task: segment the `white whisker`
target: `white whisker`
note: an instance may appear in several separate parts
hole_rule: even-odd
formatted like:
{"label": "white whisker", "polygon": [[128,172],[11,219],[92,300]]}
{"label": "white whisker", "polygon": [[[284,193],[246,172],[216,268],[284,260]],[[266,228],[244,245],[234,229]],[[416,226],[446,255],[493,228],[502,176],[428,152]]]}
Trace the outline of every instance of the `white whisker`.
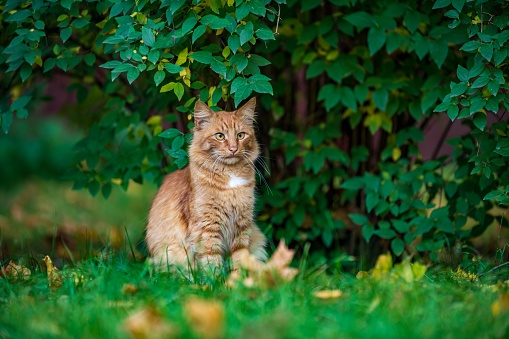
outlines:
{"label": "white whisker", "polygon": [[243,153],[242,156],[250,163],[248,163],[259,176],[261,180],[262,180],[270,194],[272,195],[272,192],[266,180],[263,175],[256,167],[252,161],[247,155]]}

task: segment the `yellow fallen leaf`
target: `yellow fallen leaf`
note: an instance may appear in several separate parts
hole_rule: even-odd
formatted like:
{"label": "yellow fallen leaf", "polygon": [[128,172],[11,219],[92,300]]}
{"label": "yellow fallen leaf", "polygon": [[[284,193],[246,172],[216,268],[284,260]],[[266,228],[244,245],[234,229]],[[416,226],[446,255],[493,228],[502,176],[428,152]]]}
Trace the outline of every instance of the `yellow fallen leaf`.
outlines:
{"label": "yellow fallen leaf", "polygon": [[175,325],[165,320],[163,316],[158,311],[151,307],[147,307],[137,311],[124,320],[123,325],[124,330],[129,334],[131,338],[137,339],[156,338],[179,338],[179,331]]}
{"label": "yellow fallen leaf", "polygon": [[369,277],[369,273],[366,271],[359,271],[356,275],[356,279],[366,278]]}
{"label": "yellow fallen leaf", "polygon": [[197,299],[198,298],[192,298],[187,300],[184,306],[184,316],[191,330],[199,337],[207,339],[214,339],[223,337],[224,335],[225,312],[223,304],[217,301]]}
{"label": "yellow fallen leaf", "polygon": [[494,302],[492,303],[491,308],[492,313],[495,317],[501,314],[509,311],[509,293],[505,293],[500,295],[498,299]]}
{"label": "yellow fallen leaf", "polygon": [[0,267],[0,268],[2,275],[7,276],[14,277],[25,280],[30,278],[31,272],[28,268],[21,265],[17,265],[13,262],[11,261],[4,267],[4,266]]}
{"label": "yellow fallen leaf", "polygon": [[371,273],[371,276],[376,279],[380,279],[386,276],[390,271],[392,269],[393,263],[391,255],[389,251],[387,254],[383,254],[378,257],[374,268]]}
{"label": "yellow fallen leaf", "polygon": [[267,266],[279,269],[287,267],[291,262],[293,258],[295,250],[290,250],[285,244],[284,240],[281,240],[276,250],[272,256],[267,263]]}
{"label": "yellow fallen leaf", "polygon": [[51,259],[49,256],[45,256],[43,259],[46,265],[47,269],[48,282],[50,287],[61,287],[62,285],[62,277],[61,277],[59,272],[57,272],[58,270],[53,264]]}
{"label": "yellow fallen leaf", "polygon": [[339,290],[322,290],[314,293],[314,296],[321,299],[333,299],[341,297],[343,294],[343,292]]}
{"label": "yellow fallen leaf", "polygon": [[136,294],[139,290],[137,286],[131,283],[127,283],[122,286],[122,294],[127,295],[132,295]]}

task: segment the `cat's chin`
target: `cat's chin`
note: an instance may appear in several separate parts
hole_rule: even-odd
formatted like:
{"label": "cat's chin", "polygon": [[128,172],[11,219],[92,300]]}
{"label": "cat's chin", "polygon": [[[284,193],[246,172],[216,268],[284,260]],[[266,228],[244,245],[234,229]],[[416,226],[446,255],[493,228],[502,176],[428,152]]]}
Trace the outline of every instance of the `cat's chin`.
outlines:
{"label": "cat's chin", "polygon": [[221,157],[221,160],[224,164],[231,165],[237,164],[241,159],[240,157],[236,156],[228,156],[226,157]]}

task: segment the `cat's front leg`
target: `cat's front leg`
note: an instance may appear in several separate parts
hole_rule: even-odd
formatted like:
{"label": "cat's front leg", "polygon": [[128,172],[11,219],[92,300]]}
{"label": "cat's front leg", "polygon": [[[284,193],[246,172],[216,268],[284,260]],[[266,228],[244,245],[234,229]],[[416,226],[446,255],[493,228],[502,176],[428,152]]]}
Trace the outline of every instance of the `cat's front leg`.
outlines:
{"label": "cat's front leg", "polygon": [[223,237],[221,231],[221,227],[217,224],[211,224],[197,223],[191,235],[190,240],[191,246],[193,247],[194,257],[201,267],[217,267],[223,265],[223,256],[224,252]]}
{"label": "cat's front leg", "polygon": [[237,232],[236,236],[233,240],[231,246],[231,256],[234,270],[238,270],[242,266],[257,266],[261,264],[261,261],[257,258],[251,255],[250,250],[251,245],[253,228],[256,227],[251,220],[241,221],[237,224]]}

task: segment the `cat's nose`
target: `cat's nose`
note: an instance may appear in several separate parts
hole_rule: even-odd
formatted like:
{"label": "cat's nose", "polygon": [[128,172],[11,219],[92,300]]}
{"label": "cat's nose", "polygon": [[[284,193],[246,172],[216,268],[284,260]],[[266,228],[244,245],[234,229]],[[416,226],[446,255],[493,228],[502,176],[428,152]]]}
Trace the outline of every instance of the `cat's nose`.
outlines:
{"label": "cat's nose", "polygon": [[232,153],[233,154],[235,154],[237,152],[238,148],[235,146],[230,146],[229,149]]}

